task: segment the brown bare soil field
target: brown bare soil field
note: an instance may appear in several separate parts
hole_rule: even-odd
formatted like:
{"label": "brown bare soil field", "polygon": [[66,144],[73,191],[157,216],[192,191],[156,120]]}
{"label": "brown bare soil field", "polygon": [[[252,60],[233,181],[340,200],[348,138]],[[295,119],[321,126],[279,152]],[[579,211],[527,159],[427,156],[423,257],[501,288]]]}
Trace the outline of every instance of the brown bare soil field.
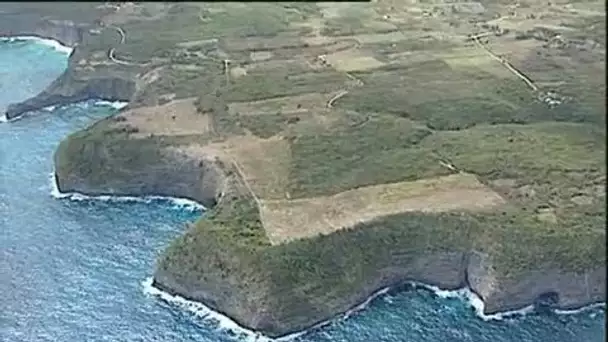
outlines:
{"label": "brown bare soil field", "polygon": [[453,175],[429,179],[365,187],[347,191],[331,196],[292,200],[262,200],[263,222],[268,236],[273,243],[279,244],[290,240],[328,233],[363,222],[368,222],[378,217],[410,211],[437,212],[456,210],[479,210],[490,209],[505,203],[503,198],[480,182],[473,174],[460,173]]}
{"label": "brown bare soil field", "polygon": [[120,115],[127,120],[116,125],[136,127],[139,131],[132,134],[136,137],[148,137],[150,134],[171,136],[203,134],[209,131],[210,123],[210,119],[208,115],[198,113],[194,104],[196,98],[190,98],[172,101],[164,105],[138,108],[128,111]]}

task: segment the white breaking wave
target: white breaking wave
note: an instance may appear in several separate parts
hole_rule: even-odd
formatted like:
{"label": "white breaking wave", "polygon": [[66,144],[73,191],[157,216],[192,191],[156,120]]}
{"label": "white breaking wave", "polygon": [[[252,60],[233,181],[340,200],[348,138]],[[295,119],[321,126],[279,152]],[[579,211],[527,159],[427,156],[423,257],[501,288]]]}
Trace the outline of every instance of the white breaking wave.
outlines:
{"label": "white breaking wave", "polygon": [[119,110],[123,108],[128,105],[128,102],[118,101],[110,101],[101,100],[94,102],[95,105],[108,106],[109,106],[115,109]]}
{"label": "white breaking wave", "polygon": [[491,314],[485,314],[484,312],[485,304],[480,297],[468,288],[464,288],[456,290],[443,290],[438,287],[421,283],[411,282],[415,289],[417,287],[423,288],[432,292],[440,298],[457,298],[464,301],[472,306],[477,316],[485,321],[494,320],[502,320],[509,317],[526,315],[534,311],[534,306],[530,305],[517,310],[507,311]]}
{"label": "white breaking wave", "polygon": [[303,335],[306,331],[292,334],[279,338],[273,339],[262,334],[245,328],[239,325],[228,317],[217,312],[198,302],[187,300],[180,296],[170,294],[160,290],[153,286],[153,278],[151,277],[142,282],[143,290],[145,295],[158,297],[166,302],[175,305],[192,313],[196,316],[217,325],[221,331],[228,331],[234,333],[240,339],[249,342],[278,342],[289,341]]}
{"label": "white breaking wave", "polygon": [[[244,328],[229,318],[209,308],[203,304],[198,302],[187,300],[180,296],[167,293],[153,286],[153,279],[151,277],[142,282],[144,294],[158,297],[171,304],[175,305],[192,313],[196,316],[215,323],[219,326],[220,330],[229,331],[248,341],[253,342],[287,341],[292,340],[322,326],[325,326],[333,322],[347,319],[354,314],[366,308],[374,299],[387,293],[390,289],[389,287],[381,289],[373,294],[365,301],[343,314],[341,318],[336,319],[320,323],[306,330],[275,339],[263,335],[257,332]],[[414,288],[423,288],[432,292],[440,298],[454,298],[462,300],[469,304],[474,308],[476,315],[484,321],[495,320],[502,320],[514,316],[524,316],[534,312],[534,306],[530,305],[518,310],[507,311],[494,314],[487,315],[483,313],[485,304],[482,299],[469,289],[465,288],[456,290],[443,290],[438,287],[416,282],[409,282]],[[604,307],[606,303],[596,303],[579,309],[571,310],[552,310],[557,314],[576,314],[594,308]]]}
{"label": "white breaking wave", "polygon": [[[482,299],[468,288],[464,288],[456,290],[443,290],[435,286],[412,282],[411,284],[415,287],[419,287],[424,288],[432,292],[441,298],[457,298],[465,301],[473,307],[477,316],[485,321],[494,320],[501,320],[515,316],[524,316],[534,312],[535,308],[534,305],[529,305],[517,310],[505,311],[492,314],[485,314],[484,312],[485,304]],[[595,303],[573,310],[568,310],[552,309],[553,312],[560,315],[575,314],[594,308],[605,307],[605,303]]]}
{"label": "white breaking wave", "polygon": [[[78,108],[85,109],[92,105],[97,106],[108,106],[114,109],[119,110],[123,108],[128,105],[128,102],[120,101],[114,101],[98,100],[94,102],[85,102],[72,103],[66,104],[62,106],[56,105],[52,105],[45,107],[41,108],[41,111],[50,112],[55,111],[58,107],[69,106],[74,106]],[[22,114],[16,117],[8,119],[5,112],[0,118],[0,123],[13,122],[22,118],[26,114]],[[162,199],[168,199],[167,197]]]}
{"label": "white breaking wave", "polygon": [[40,44],[48,46],[61,53],[68,55],[72,53],[73,49],[72,47],[65,46],[58,41],[51,39],[47,38],[43,38],[35,36],[4,36],[0,37],[0,41],[5,41],[12,42],[18,40],[24,40],[33,41]]}
{"label": "white breaking wave", "polygon": [[563,315],[578,314],[585,311],[592,309],[600,308],[606,306],[606,303],[596,303],[581,308],[569,310],[563,310],[557,309],[553,311],[557,314]]}
{"label": "white breaking wave", "polygon": [[203,211],[207,209],[204,206],[195,201],[183,198],[178,198],[162,196],[144,196],[140,197],[132,196],[118,196],[106,195],[92,196],[81,194],[76,192],[64,193],[59,190],[55,177],[55,173],[54,172],[50,174],[51,182],[51,196],[60,199],[68,199],[76,201],[88,201],[92,200],[114,202],[132,202],[149,203],[153,201],[167,201],[173,204],[176,208],[194,211]]}
{"label": "white breaking wave", "polygon": [[354,314],[365,309],[373,300],[387,293],[390,289],[390,287],[386,287],[377,291],[370,296],[362,303],[344,313],[342,319],[347,319],[353,315]]}

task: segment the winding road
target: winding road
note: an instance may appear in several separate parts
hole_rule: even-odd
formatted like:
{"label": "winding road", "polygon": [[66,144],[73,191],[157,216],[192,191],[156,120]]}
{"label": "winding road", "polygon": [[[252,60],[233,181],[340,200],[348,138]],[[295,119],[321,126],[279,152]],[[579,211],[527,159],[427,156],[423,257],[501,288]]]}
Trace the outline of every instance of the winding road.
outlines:
{"label": "winding road", "polygon": [[[120,59],[115,56],[115,48],[113,47],[108,50],[108,58],[113,62],[117,64],[131,66],[142,66],[147,64],[145,63],[136,63]],[[117,26],[113,25],[111,25],[107,27],[115,30],[119,33],[120,37],[120,41],[119,43],[120,45],[125,44],[126,40],[126,35],[125,31],[121,28]]]}

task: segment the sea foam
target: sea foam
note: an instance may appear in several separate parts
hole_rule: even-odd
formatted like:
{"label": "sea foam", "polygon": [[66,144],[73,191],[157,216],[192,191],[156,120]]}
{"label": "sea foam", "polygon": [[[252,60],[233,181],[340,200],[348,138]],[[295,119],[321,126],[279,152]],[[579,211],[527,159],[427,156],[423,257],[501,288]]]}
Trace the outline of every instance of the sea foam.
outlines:
{"label": "sea foam", "polygon": [[257,332],[244,328],[229,318],[209,308],[201,303],[187,300],[180,296],[176,295],[172,295],[153,286],[153,277],[145,279],[142,283],[144,295],[157,297],[168,303],[176,306],[187,311],[204,320],[217,326],[220,331],[230,332],[240,339],[249,342],[280,342],[289,341],[303,335],[306,331],[289,335],[274,339]]}
{"label": "sea foam", "polygon": [[[509,318],[526,316],[535,312],[535,308],[534,305],[530,305],[514,310],[500,312],[492,314],[485,314],[484,312],[485,304],[479,296],[468,288],[464,288],[456,290],[443,290],[438,287],[421,283],[411,282],[414,288],[418,287],[430,291],[441,298],[456,298],[462,300],[470,305],[474,310],[477,316],[484,321],[497,320],[503,320]],[[605,307],[605,303],[596,303],[572,310],[567,310],[553,309],[552,312],[556,314],[562,315],[577,314],[595,308]]]}
{"label": "sea foam", "polygon": [[119,110],[123,108],[128,105],[128,102],[118,101],[112,101],[101,100],[94,102],[94,105],[103,106],[109,106],[115,109]]}
{"label": "sea foam", "polygon": [[[143,290],[146,295],[156,296],[168,303],[190,312],[198,317],[216,324],[221,330],[228,331],[247,341],[255,342],[262,341],[289,341],[306,334],[311,331],[330,324],[347,319],[366,308],[373,300],[386,294],[390,291],[390,287],[384,288],[372,294],[364,302],[349,310],[342,315],[328,321],[322,322],[308,329],[279,338],[273,339],[251,330],[244,328],[229,318],[209,308],[201,303],[187,300],[182,297],[167,293],[153,286],[153,279],[149,278],[142,282]],[[514,317],[522,317],[534,312],[534,306],[530,305],[518,310],[507,311],[488,315],[484,314],[484,301],[468,288],[464,288],[456,290],[444,290],[434,286],[416,282],[408,282],[414,290],[423,289],[431,292],[440,298],[452,298],[464,301],[472,307],[479,318],[485,321],[496,320],[502,320]],[[590,309],[605,307],[605,303],[597,303],[574,310],[552,310],[557,314],[577,314]]]}
{"label": "sea foam", "polygon": [[73,48],[69,47],[62,44],[59,41],[47,38],[44,38],[36,36],[0,36],[0,41],[11,42],[22,40],[32,41],[36,43],[48,46],[61,53],[68,55],[72,54]]}
{"label": "sea foam", "polygon": [[207,209],[204,206],[195,201],[183,198],[179,198],[163,196],[144,196],[140,197],[134,196],[122,196],[106,195],[90,196],[75,192],[64,193],[59,190],[56,180],[54,172],[50,174],[51,184],[51,196],[58,199],[67,199],[77,201],[89,201],[94,200],[98,201],[119,202],[131,202],[150,203],[156,201],[162,201],[171,203],[175,209],[180,209],[194,211],[203,211]]}
{"label": "sea foam", "polygon": [[455,290],[443,290],[438,287],[421,283],[413,282],[410,284],[415,288],[423,288],[433,293],[440,298],[456,298],[469,304],[474,310],[477,316],[484,321],[497,320],[501,320],[516,316],[524,316],[534,311],[534,306],[530,305],[517,310],[507,311],[491,314],[485,314],[484,312],[485,304],[480,297],[468,288],[463,288]]}

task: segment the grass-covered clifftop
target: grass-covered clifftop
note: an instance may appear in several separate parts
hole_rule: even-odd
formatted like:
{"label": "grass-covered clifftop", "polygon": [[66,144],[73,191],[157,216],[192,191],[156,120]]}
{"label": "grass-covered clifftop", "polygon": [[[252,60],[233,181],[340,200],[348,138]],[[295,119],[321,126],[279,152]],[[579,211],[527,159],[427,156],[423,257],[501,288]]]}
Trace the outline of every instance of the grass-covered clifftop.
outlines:
{"label": "grass-covered clifftop", "polygon": [[533,303],[541,295],[558,293],[557,306],[570,308],[605,299],[605,172],[604,43],[597,28],[606,25],[600,2],[577,3],[568,7],[527,0],[514,17],[503,4],[486,2],[475,5],[400,5],[381,2],[355,4],[291,4],[127,4],[99,16],[103,23],[72,55],[69,71],[85,82],[119,74],[134,81],[129,108],[67,138],[58,148],[55,162],[60,189],[95,194],[160,194],[195,198],[213,208],[171,244],[159,259],[154,283],[162,289],[201,301],[246,326],[276,336],[303,329],[351,308],[382,287],[414,279],[448,288],[469,286],[485,300],[488,313]]}
{"label": "grass-covered clifftop", "polygon": [[[544,273],[548,269],[557,269],[565,273],[588,272],[605,264],[605,246],[600,232],[586,231],[567,233],[566,229],[585,229],[579,226],[557,227],[537,222],[516,209],[489,215],[450,213],[436,215],[412,213],[389,216],[328,235],[272,246],[265,237],[262,225],[252,202],[239,201],[226,208],[218,208],[210,213],[169,246],[159,263],[156,278],[158,287],[194,300],[199,300],[234,319],[241,324],[275,337],[304,329],[329,319],[359,304],[374,292],[386,286],[395,286],[407,281],[418,281],[448,289],[455,289],[468,285],[469,259],[473,252],[488,255],[486,264],[495,269],[493,279],[498,283],[516,282],[530,272]],[[532,284],[526,299],[528,304],[545,292],[560,290],[560,284]],[[598,288],[591,298],[581,299],[578,305],[591,303],[602,298]],[[489,303],[493,310],[506,310],[508,303]],[[522,296],[504,289],[508,297]],[[572,240],[582,243],[573,247]],[[205,296],[196,291],[213,293]]]}

